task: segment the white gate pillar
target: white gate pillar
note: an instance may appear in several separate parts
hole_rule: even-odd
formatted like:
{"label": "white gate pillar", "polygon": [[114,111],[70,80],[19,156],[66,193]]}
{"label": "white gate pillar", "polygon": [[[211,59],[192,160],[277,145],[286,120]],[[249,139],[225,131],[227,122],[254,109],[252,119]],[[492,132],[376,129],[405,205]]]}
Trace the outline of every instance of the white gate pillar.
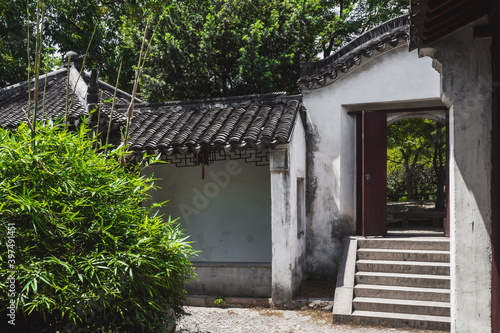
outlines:
{"label": "white gate pillar", "polygon": [[292,253],[291,244],[290,240],[292,235],[293,225],[290,212],[290,204],[291,188],[288,145],[282,145],[270,151],[271,192],[272,250],[272,301],[277,304],[282,304],[291,300],[293,295],[293,290]]}

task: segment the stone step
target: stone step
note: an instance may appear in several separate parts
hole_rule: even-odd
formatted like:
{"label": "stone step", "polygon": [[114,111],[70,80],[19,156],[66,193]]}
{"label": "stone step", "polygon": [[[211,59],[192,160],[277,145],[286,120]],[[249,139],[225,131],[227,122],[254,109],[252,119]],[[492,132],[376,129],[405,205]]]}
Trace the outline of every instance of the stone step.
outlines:
{"label": "stone step", "polygon": [[450,315],[450,302],[423,301],[400,299],[369,298],[361,297],[356,297],[353,301],[353,308],[354,310],[399,313],[440,316],[449,317]]}
{"label": "stone step", "polygon": [[442,238],[410,240],[395,239],[387,238],[362,238],[358,239],[358,247],[361,248],[384,249],[394,249],[417,250],[425,250],[446,251],[450,251],[450,245],[449,238],[442,237]]}
{"label": "stone step", "polygon": [[443,262],[450,263],[450,255],[449,251],[421,250],[413,250],[391,249],[372,249],[362,248],[357,250],[358,260],[382,260],[405,261],[412,261],[435,262]]}
{"label": "stone step", "polygon": [[443,316],[434,316],[411,314],[409,314],[363,311],[355,311],[350,315],[334,315],[334,321],[338,323],[348,323],[362,325],[385,325],[391,327],[409,327],[428,330],[443,330],[447,331],[450,330],[450,318]]}
{"label": "stone step", "polygon": [[333,312],[333,321],[366,325],[385,325],[391,327],[410,327],[419,329],[450,330],[450,267],[449,239],[443,238],[406,239],[385,237],[387,238],[355,238],[356,243],[347,243],[349,256],[348,274],[351,278],[346,281],[344,274],[341,288],[337,287]]}
{"label": "stone step", "polygon": [[450,289],[430,288],[409,287],[378,285],[373,285],[359,284],[354,287],[353,293],[355,297],[395,299],[407,299],[423,301],[427,301],[450,302]]}
{"label": "stone step", "polygon": [[428,288],[449,289],[450,287],[450,277],[442,275],[413,274],[395,273],[371,272],[357,272],[355,275],[355,280],[356,284],[388,285],[397,286]]}
{"label": "stone step", "polygon": [[358,260],[356,263],[357,271],[385,272],[390,273],[403,273],[418,274],[441,275],[450,275],[450,263],[434,262],[404,261],[393,261],[371,260]]}

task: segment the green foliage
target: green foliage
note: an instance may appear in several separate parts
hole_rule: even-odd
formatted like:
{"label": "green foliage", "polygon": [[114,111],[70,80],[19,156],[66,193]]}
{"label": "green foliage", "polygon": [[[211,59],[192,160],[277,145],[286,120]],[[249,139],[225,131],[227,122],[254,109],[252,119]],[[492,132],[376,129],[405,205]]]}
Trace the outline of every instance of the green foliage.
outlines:
{"label": "green foliage", "polygon": [[[0,2],[0,88],[10,84],[14,84],[26,79],[28,66],[27,59],[27,53],[26,48],[30,47],[34,49],[35,45],[33,38],[28,45],[28,28],[25,23],[21,18],[26,17],[27,13],[26,3],[21,1],[8,0]],[[31,10],[34,10],[34,6],[30,6]],[[31,58],[32,62],[35,59]]]}
{"label": "green foliage", "polygon": [[[95,68],[99,69],[101,78],[108,82],[115,82],[120,62],[124,62],[123,68],[127,69],[127,76],[123,76],[121,87],[131,92],[134,76],[133,66],[139,56],[121,53],[121,27],[125,19],[136,19],[136,11],[142,4],[126,1],[122,2],[93,0],[80,1],[62,0],[46,0],[45,23],[43,31],[44,37],[51,46],[57,47],[61,56],[70,51],[74,51],[81,56],[87,53],[86,65],[87,69]],[[96,29],[92,43],[89,45],[94,29]]]}
{"label": "green foliage", "polygon": [[[300,73],[300,62],[316,60],[320,51],[325,56],[361,33],[388,18],[395,17],[407,9],[408,1],[386,1],[292,0],[288,1],[270,0],[217,0],[183,1],[175,0],[169,2],[168,10],[164,14],[149,66],[141,82],[143,98],[149,101],[160,101],[176,99],[191,99],[283,91],[297,93],[297,83]],[[128,47],[134,50],[139,49],[138,38],[139,31],[136,22],[126,22]]]}
{"label": "green foliage", "polygon": [[[150,101],[161,101],[179,99],[190,99],[282,91],[296,94],[301,62],[315,60],[320,53],[324,58],[368,29],[408,11],[408,0],[209,0],[183,1],[179,0],[109,1],[90,0],[86,1],[46,0],[44,10],[42,69],[48,70],[56,64],[54,57],[71,50],[81,55],[85,53],[95,26],[96,32],[87,55],[86,68],[98,68],[102,79],[114,83],[121,63],[123,68],[118,87],[131,92],[146,19],[153,13],[153,24],[161,22],[140,84],[141,98]],[[7,0],[0,3],[0,87],[26,80],[27,57],[26,48],[28,27],[33,36],[34,22],[35,0],[29,1],[31,18],[27,16],[26,2]]]}
{"label": "green foliage", "polygon": [[321,0],[320,3],[323,10],[318,18],[319,30],[319,37],[317,41],[321,46],[323,57],[327,57],[334,51],[348,42],[370,29],[390,19],[401,15],[408,14],[409,0]]}
{"label": "green foliage", "polygon": [[440,124],[428,119],[407,119],[396,122],[388,127],[387,142],[388,147],[387,152],[387,179],[388,201],[421,200],[434,200],[443,195],[445,156],[445,131]]}
{"label": "green foliage", "polygon": [[221,307],[223,307],[226,303],[226,299],[225,301],[226,296],[222,294],[221,294],[217,296],[214,302],[214,305]]}
{"label": "green foliage", "polygon": [[[147,192],[154,188],[153,179],[140,177],[138,169],[124,169],[119,162],[126,153],[124,149],[118,148],[107,155],[95,150],[96,142],[90,138],[88,129],[83,126],[75,132],[66,131],[62,125],[38,124],[35,140],[36,152],[32,150],[30,129],[23,123],[16,132],[0,129],[0,262],[7,263],[8,254],[7,227],[15,225],[15,252],[17,324],[25,317],[29,327],[26,331],[53,332],[77,326],[83,331],[148,332],[163,332],[175,314],[181,314],[184,295],[183,284],[194,275],[189,260],[195,253],[174,220],[165,221],[140,204],[148,198]],[[4,317],[9,298],[7,280],[12,268],[5,264],[0,269],[0,311]]]}
{"label": "green foliage", "polygon": [[[41,59],[41,74],[60,67],[62,55],[69,51],[74,51],[81,55],[85,53],[94,29],[97,25],[96,35],[89,51],[87,62],[88,68],[99,68],[102,74],[112,82],[116,77],[121,55],[117,53],[117,48],[120,43],[121,23],[121,15],[127,14],[125,5],[116,7],[113,1],[105,5],[100,1],[91,0],[78,2],[66,0],[48,0],[40,2],[44,4],[42,13],[43,23],[42,30],[44,38]],[[0,4],[0,88],[26,80],[28,69],[35,61],[35,47],[36,15],[37,0],[22,1],[18,0],[2,0]],[[133,81],[133,70],[131,70],[129,79]]]}
{"label": "green foliage", "polygon": [[[160,25],[157,39],[151,55],[151,60],[141,83],[143,97],[150,101],[178,99],[191,99],[276,91],[284,91],[297,92],[296,83],[299,73],[300,57],[302,53],[309,55],[302,60],[309,60],[316,55],[315,40],[316,32],[314,22],[316,15],[305,15],[314,10],[318,11],[317,1],[282,1],[272,0],[260,1],[248,0],[238,1],[230,0],[222,1],[206,0],[204,1],[171,1]],[[140,30],[134,22],[128,22],[125,40],[129,42],[128,48],[138,50],[137,36]]]}

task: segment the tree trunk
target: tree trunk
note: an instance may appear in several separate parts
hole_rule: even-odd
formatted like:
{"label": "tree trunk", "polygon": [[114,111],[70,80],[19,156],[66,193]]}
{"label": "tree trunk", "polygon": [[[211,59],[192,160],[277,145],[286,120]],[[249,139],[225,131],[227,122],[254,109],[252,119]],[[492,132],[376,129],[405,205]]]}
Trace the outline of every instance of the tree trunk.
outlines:
{"label": "tree trunk", "polygon": [[407,201],[415,200],[415,192],[413,186],[413,176],[418,160],[420,154],[425,146],[425,142],[416,150],[412,161],[410,161],[411,157],[411,154],[406,154],[404,150],[400,150],[402,154],[404,162],[403,163],[405,166],[405,179],[407,194]]}
{"label": "tree trunk", "polygon": [[407,195],[407,201],[413,201],[414,199],[413,187],[412,182],[413,176],[412,178],[412,173],[407,170],[406,173],[405,180]]}

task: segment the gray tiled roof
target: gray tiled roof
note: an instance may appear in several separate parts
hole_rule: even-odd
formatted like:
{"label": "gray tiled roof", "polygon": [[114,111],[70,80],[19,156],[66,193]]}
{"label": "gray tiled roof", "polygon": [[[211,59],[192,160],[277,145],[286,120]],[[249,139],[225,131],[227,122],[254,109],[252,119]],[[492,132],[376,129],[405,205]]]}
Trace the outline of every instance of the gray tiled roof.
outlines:
{"label": "gray tiled roof", "polygon": [[302,90],[306,90],[320,88],[329,85],[344,76],[352,68],[372,59],[377,55],[394,48],[408,40],[409,20],[409,16],[402,16],[386,22],[378,26],[358,37],[328,57],[318,61],[305,63],[301,65],[301,74],[298,83]]}
{"label": "gray tiled roof", "polygon": [[287,96],[283,94],[267,94],[210,100],[136,105],[132,122],[130,128],[130,137],[129,142],[132,149],[139,152],[160,152],[168,154],[175,153],[184,154],[208,149],[243,150],[247,148],[258,150],[268,148],[273,148],[277,145],[289,142],[297,114],[302,108],[302,96]]}
{"label": "gray tiled roof", "polygon": [[[67,91],[68,81],[68,70],[63,68],[39,77],[39,97],[37,117],[39,120],[47,118],[54,119],[64,117],[66,111],[67,105],[71,105],[68,115],[68,123],[75,124],[80,121],[82,116],[88,116],[88,110],[85,98],[90,78],[88,73],[82,72],[82,76],[78,79],[79,72],[72,67],[70,73],[70,87],[74,87],[78,80],[78,87],[73,95],[73,88]],[[0,89],[0,127],[15,128],[22,122],[26,122],[26,116],[28,100],[28,82],[25,81],[5,88]],[[103,93],[103,100],[108,100],[112,98],[114,93],[114,88],[106,83],[99,81],[99,85],[100,89]],[[131,96],[121,91],[118,91],[115,105],[124,105],[129,103]],[[33,112],[34,106],[33,98],[34,96],[34,79],[30,81],[31,101],[31,112]],[[110,108],[109,103],[102,108],[105,110]]]}
{"label": "gray tiled roof", "polygon": [[[44,119],[45,117],[54,118],[64,116],[66,108],[66,93],[67,71],[65,68],[51,73],[40,79],[39,88],[38,119]],[[0,126],[4,127],[15,128],[22,122],[26,122],[26,116],[28,100],[28,82],[23,82],[0,90]],[[86,108],[79,98],[75,98],[68,115],[71,123],[81,116],[86,114]],[[31,112],[33,112],[34,105],[33,101],[34,97],[34,81],[31,82]],[[71,103],[72,95],[69,91],[68,105]]]}
{"label": "gray tiled roof", "polygon": [[[184,154],[208,149],[243,150],[248,148],[257,150],[273,148],[277,145],[289,142],[297,114],[302,108],[302,96],[287,96],[281,92],[272,94],[243,96],[217,99],[149,104],[136,102],[129,132],[129,142],[131,149],[139,153],[146,152],[160,152],[166,154]],[[71,103],[71,90],[67,99],[66,90],[68,77],[66,68],[48,74],[45,86],[45,76],[40,77],[38,119],[47,117],[52,119],[64,117],[67,103]],[[26,106],[28,102],[28,83],[24,82],[0,90],[0,127],[16,128],[20,123],[26,121]],[[74,101],[68,115],[69,123],[76,124],[89,113],[86,98],[90,76],[85,73],[76,85]],[[125,115],[131,96],[119,90],[115,104],[115,112],[112,120],[111,133],[111,141],[115,144],[120,144],[120,132],[124,129],[126,122]],[[108,128],[110,103],[101,107],[101,111],[99,129]],[[114,88],[99,80],[99,95],[103,91],[103,100],[113,98]],[[70,86],[75,86],[78,71],[72,66],[70,73]],[[31,91],[35,90],[33,81]]]}

